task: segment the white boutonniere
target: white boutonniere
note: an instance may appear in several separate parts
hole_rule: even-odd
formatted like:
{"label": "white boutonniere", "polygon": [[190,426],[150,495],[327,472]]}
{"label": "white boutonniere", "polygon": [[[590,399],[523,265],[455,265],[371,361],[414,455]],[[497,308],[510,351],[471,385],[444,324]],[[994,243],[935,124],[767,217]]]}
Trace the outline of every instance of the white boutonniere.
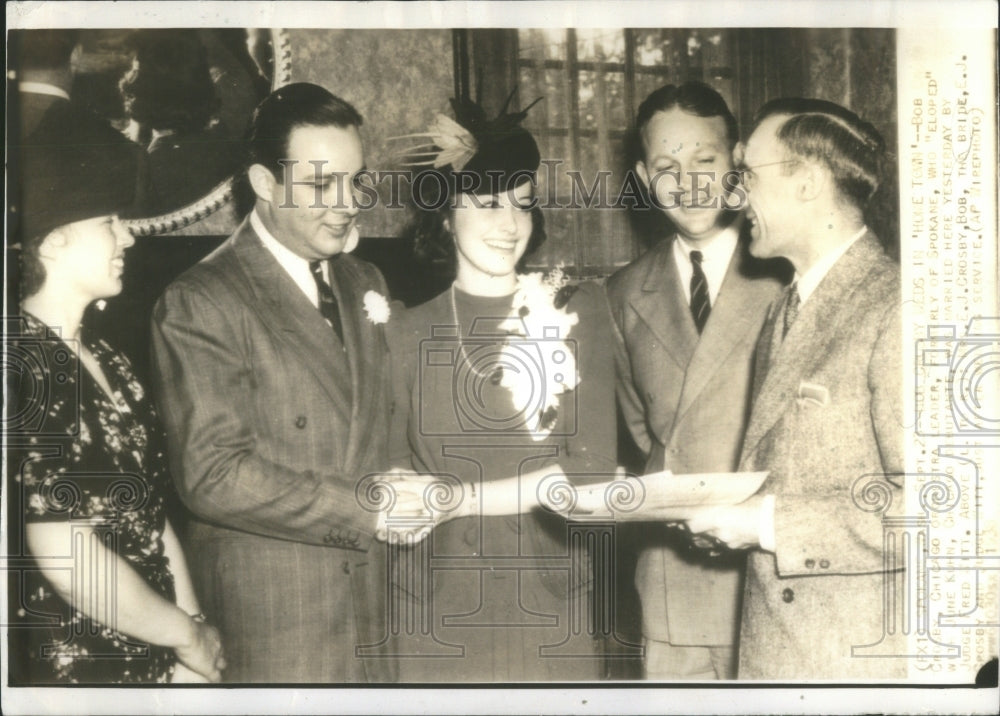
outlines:
{"label": "white boutonniere", "polygon": [[390,316],[391,312],[389,304],[385,296],[373,290],[369,290],[364,294],[363,301],[363,305],[369,321],[374,324],[383,324],[387,322]]}

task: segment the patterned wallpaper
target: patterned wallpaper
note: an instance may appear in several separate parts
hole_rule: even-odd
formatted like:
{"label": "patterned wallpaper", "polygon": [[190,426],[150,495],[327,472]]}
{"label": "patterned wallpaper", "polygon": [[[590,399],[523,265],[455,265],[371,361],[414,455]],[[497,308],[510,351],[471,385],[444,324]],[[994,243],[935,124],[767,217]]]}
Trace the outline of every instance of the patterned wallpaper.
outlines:
{"label": "patterned wallpaper", "polygon": [[[392,155],[386,138],[424,130],[436,112],[450,113],[448,100],[453,94],[452,43],[450,30],[366,30],[292,29],[288,31],[292,52],[291,80],[314,82],[353,104],[365,118],[362,133],[365,141],[367,166],[374,170],[395,168]],[[362,236],[398,236],[407,220],[403,209],[386,209],[382,200],[378,206],[358,217]],[[206,218],[174,233],[189,235],[228,234],[236,227],[238,220],[234,207],[230,204]],[[382,188],[387,198],[387,182]]]}
{"label": "patterned wallpaper", "polygon": [[[363,136],[365,140],[367,166],[373,170],[398,168],[398,158],[393,158],[387,138],[423,131],[437,112],[451,114],[448,101],[454,92],[451,30],[292,30],[294,58],[291,80],[315,82],[355,105],[364,118]],[[388,198],[388,185],[386,181],[380,194],[384,200],[375,208],[359,216],[358,220],[362,236],[398,236],[406,222],[405,210],[384,208]]]}

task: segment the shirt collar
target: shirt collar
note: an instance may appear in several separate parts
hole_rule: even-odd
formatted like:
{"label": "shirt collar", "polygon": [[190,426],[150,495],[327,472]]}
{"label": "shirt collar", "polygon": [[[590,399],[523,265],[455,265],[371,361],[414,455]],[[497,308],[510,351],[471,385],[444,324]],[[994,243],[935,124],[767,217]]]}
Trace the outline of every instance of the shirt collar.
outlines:
{"label": "shirt collar", "polygon": [[64,89],[48,83],[32,81],[22,81],[18,83],[18,91],[24,93],[28,93],[48,95],[58,97],[66,100],[70,100],[70,96]]}
{"label": "shirt collar", "polygon": [[815,263],[801,276],[796,273],[795,280],[800,299],[803,304],[815,290],[836,263],[850,248],[858,240],[868,231],[867,225],[863,227],[849,239],[825,255]]}
{"label": "shirt collar", "polygon": [[[295,253],[275,238],[271,232],[267,229],[255,208],[251,213],[249,218],[251,226],[260,238],[264,245],[312,303],[318,306],[318,292],[315,281],[309,268],[309,260]],[[329,281],[327,262],[321,263],[325,278]]]}
{"label": "shirt collar", "polygon": [[695,249],[703,254],[703,264],[721,264],[727,267],[737,244],[740,230],[735,226],[729,226],[724,229],[706,245],[694,246],[677,233],[675,244],[685,260],[690,263],[690,252]]}

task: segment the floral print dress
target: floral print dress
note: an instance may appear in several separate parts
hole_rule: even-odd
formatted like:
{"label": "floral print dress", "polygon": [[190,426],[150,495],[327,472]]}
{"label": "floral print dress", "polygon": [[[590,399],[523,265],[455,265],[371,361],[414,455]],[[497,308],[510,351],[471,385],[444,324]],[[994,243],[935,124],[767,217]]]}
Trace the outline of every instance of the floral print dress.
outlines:
{"label": "floral print dress", "polygon": [[[8,335],[8,355],[13,357],[15,379],[8,395],[8,500],[10,557],[20,567],[10,572],[10,650],[12,683],[144,683],[169,681],[176,660],[172,649],[143,643],[115,630],[113,610],[103,622],[86,617],[61,598],[38,568],[24,540],[24,525],[61,521],[73,526],[73,543],[91,532],[129,564],[154,591],[174,603],[174,581],[162,541],[166,518],[167,472],[163,440],[151,401],[135,377],[127,359],[102,341],[85,342],[113,391],[109,397],[56,332],[26,313],[15,338]],[[66,556],[75,547],[67,543]]]}

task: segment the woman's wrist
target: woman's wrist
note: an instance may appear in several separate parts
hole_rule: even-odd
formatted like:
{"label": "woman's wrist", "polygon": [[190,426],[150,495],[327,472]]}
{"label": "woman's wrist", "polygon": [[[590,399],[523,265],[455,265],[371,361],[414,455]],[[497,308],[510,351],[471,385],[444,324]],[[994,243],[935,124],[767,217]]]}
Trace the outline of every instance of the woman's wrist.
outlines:
{"label": "woman's wrist", "polygon": [[192,647],[197,641],[200,624],[197,618],[200,615],[192,615],[179,608],[175,608],[172,621],[174,626],[166,633],[173,638],[163,645],[180,650]]}
{"label": "woman's wrist", "polygon": [[463,506],[462,515],[468,517],[479,515],[480,510],[479,503],[479,491],[475,480],[471,480],[467,482],[468,490]]}

